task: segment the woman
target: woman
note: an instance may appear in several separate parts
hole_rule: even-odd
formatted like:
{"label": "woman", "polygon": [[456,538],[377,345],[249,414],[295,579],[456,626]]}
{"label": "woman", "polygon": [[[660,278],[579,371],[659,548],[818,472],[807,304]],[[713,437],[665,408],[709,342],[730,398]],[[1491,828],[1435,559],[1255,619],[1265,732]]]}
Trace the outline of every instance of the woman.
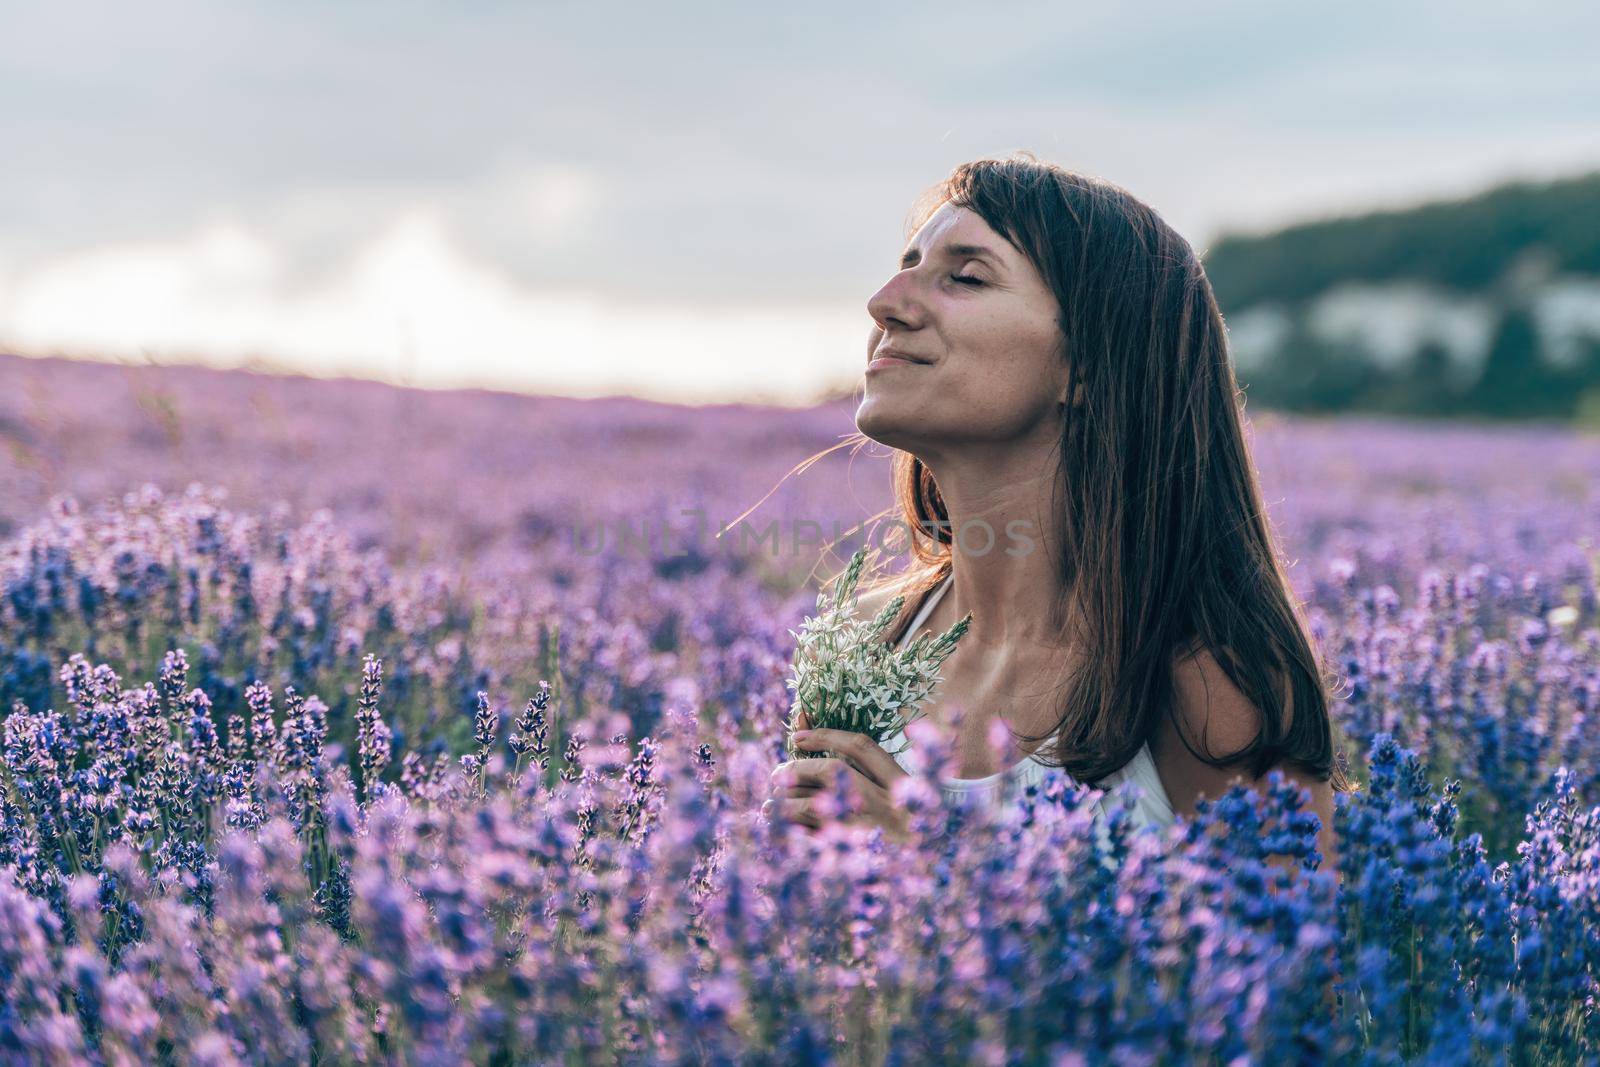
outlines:
{"label": "woman", "polygon": [[[1352,789],[1336,761],[1324,677],[1278,559],[1247,450],[1221,313],[1193,248],[1149,207],[1112,184],[1046,164],[1025,152],[1013,158],[963,163],[927,195],[896,272],[871,299],[868,362],[856,422],[860,435],[893,447],[896,493],[916,565],[863,596],[859,607],[869,618],[896,592],[912,594],[887,635],[892,642],[945,628],[970,611],[970,629],[942,668],[943,681],[923,708],[934,722],[963,707],[957,744],[962,774],[941,783],[948,790],[1008,796],[1048,765],[1106,789],[1130,777],[1142,786],[1136,819],[1157,823],[1195,814],[1197,801],[1277,768],[1309,790],[1325,869],[1334,864],[1333,794]],[[773,814],[816,827],[818,792],[840,773],[851,779],[852,819],[902,835],[908,822],[889,791],[911,768],[905,746],[889,751],[860,734],[818,729],[799,743],[838,757],[790,761],[773,772]],[[986,737],[997,718],[1020,744],[996,774]]]}

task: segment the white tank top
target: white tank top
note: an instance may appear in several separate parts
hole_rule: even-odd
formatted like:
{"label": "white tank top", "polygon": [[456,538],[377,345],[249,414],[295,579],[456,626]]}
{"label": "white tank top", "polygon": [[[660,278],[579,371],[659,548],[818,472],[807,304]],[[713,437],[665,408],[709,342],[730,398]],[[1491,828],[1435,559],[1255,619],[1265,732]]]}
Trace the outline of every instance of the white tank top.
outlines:
{"label": "white tank top", "polygon": [[[1136,828],[1143,825],[1165,826],[1175,821],[1174,813],[1146,742],[1128,764],[1107,776],[1098,786],[1106,792],[1095,803],[1097,825],[1102,841],[1109,844],[1105,812],[1110,793],[1125,781],[1133,781],[1137,788],[1132,814]],[[1019,799],[1027,785],[1041,783],[1054,773],[1073,781],[1061,768],[1049,767],[1031,755],[1011,767],[983,778],[970,779],[955,777],[941,778],[940,788],[947,795],[961,802],[1000,804]],[[948,576],[926,599],[906,629],[896,647],[902,649],[909,644],[954,580]],[[920,773],[924,770],[911,746],[909,738],[901,730],[886,740],[883,747],[893,755],[899,765],[911,773]]]}

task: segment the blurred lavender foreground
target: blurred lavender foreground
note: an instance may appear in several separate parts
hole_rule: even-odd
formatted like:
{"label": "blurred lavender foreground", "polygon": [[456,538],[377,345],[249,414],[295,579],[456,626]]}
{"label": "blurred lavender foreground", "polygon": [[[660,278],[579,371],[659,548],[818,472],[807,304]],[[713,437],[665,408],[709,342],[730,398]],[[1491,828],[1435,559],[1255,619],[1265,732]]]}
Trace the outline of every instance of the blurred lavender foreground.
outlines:
{"label": "blurred lavender foreground", "polygon": [[[882,452],[830,456],[768,497],[748,520],[778,541],[712,540],[798,462],[852,430],[850,403],[794,412],[395,390],[380,385],[0,358],[0,708],[6,709],[0,796],[0,1057],[9,1062],[963,1063],[1593,1062],[1600,1051],[1600,775],[1600,656],[1594,544],[1600,441],[1559,432],[1279,420],[1252,413],[1265,494],[1321,649],[1345,680],[1336,712],[1362,792],[1339,803],[1339,882],[1316,862],[1312,819],[1288,788],[1235,793],[1160,834],[1115,821],[1111,856],[1098,854],[1086,791],[1062,779],[999,817],[947,807],[935,789],[913,788],[914,842],[849,829],[813,837],[760,818],[769,770],[781,757],[790,630],[814,604],[817,548],[790,544],[796,523],[848,529],[890,502]],[[610,536],[625,523],[680,533],[643,546]],[[1304,861],[1294,882],[1269,859]]]}

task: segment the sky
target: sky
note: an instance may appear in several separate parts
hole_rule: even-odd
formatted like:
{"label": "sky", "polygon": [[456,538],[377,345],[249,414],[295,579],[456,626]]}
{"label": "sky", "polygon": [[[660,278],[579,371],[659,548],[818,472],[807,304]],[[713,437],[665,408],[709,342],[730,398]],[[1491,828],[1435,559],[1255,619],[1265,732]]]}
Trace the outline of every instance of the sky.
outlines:
{"label": "sky", "polygon": [[1591,69],[1600,11],[1593,3],[1352,3],[1333,9],[1269,2],[803,4],[402,2],[12,3],[5,4],[0,58],[0,349],[30,355],[281,368],[297,373],[586,396],[623,393],[682,402],[808,403],[859,382],[870,325],[865,302],[896,270],[912,201],[962,161],[1020,150],[1117,183],[1153,206],[1202,252],[1222,234],[1469,194],[1510,179],[1563,176],[1600,168],[1600,82]]}

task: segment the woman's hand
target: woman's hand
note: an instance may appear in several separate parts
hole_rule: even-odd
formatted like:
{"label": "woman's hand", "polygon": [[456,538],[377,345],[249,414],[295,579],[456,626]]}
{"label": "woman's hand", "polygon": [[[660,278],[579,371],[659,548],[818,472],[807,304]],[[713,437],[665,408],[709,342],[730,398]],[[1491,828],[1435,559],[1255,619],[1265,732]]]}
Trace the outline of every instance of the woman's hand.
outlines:
{"label": "woman's hand", "polygon": [[[893,801],[891,787],[895,780],[910,776],[889,753],[864,733],[831,729],[815,729],[805,737],[796,736],[796,747],[808,751],[831,751],[834,756],[801,758],[780,763],[771,774],[770,797],[762,807],[773,818],[791,821],[815,830],[820,829],[824,816],[815,802],[820,795],[835,788],[841,778],[846,779],[847,813],[839,820],[855,825],[880,825],[891,839],[902,841],[910,839],[909,813]],[[809,729],[809,720],[802,711],[798,720],[802,729]]]}

